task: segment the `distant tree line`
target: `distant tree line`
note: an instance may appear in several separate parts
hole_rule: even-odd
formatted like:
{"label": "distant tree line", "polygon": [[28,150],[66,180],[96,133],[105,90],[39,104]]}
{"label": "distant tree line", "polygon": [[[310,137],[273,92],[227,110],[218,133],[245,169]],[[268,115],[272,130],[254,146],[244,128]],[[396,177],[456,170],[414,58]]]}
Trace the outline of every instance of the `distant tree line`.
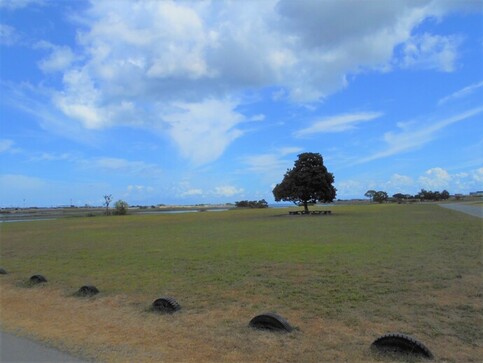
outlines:
{"label": "distant tree line", "polygon": [[369,198],[372,203],[372,201],[380,203],[386,202],[389,198],[388,195],[385,191],[381,191],[369,190],[364,195]]}
{"label": "distant tree line", "polygon": [[246,200],[242,201],[237,201],[235,202],[235,206],[238,208],[268,208],[268,203],[263,198],[262,200],[256,201],[250,201]]}
{"label": "distant tree line", "polygon": [[364,195],[374,202],[381,203],[389,201],[394,201],[399,203],[407,201],[436,201],[445,200],[449,199],[450,195],[446,189],[441,192],[437,191],[428,191],[423,189],[415,195],[399,193],[394,194],[391,199],[386,192],[382,191],[368,190]]}
{"label": "distant tree line", "polygon": [[449,199],[450,195],[448,191],[446,190],[441,191],[443,192],[435,191],[436,192],[431,191],[427,191],[423,189],[416,195],[416,198],[418,198],[421,200],[432,200],[434,201],[445,200]]}

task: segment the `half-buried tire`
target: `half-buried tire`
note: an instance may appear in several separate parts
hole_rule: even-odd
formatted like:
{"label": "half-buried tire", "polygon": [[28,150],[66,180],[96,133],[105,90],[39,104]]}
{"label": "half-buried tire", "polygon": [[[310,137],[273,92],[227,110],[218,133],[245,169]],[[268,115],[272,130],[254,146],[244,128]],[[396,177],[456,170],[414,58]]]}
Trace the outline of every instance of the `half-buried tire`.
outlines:
{"label": "half-buried tire", "polygon": [[35,284],[46,283],[47,281],[47,279],[43,276],[38,274],[36,275],[31,276],[29,280],[31,284]]}
{"label": "half-buried tire", "polygon": [[405,334],[399,333],[388,333],[378,338],[372,343],[371,348],[373,350],[385,354],[399,354],[412,355],[422,357],[429,359],[433,359],[433,355],[429,349],[422,343],[413,337]]}
{"label": "half-buried tire", "polygon": [[77,291],[76,296],[83,297],[88,297],[93,296],[99,293],[99,291],[95,286],[91,285],[84,285]]}
{"label": "half-buried tire", "polygon": [[256,316],[249,321],[249,326],[256,329],[285,332],[291,332],[293,329],[291,325],[284,318],[277,314],[273,313],[265,313]]}
{"label": "half-buried tire", "polygon": [[181,309],[181,307],[177,301],[172,297],[166,296],[157,299],[152,303],[152,307],[155,311],[163,313],[173,313]]}

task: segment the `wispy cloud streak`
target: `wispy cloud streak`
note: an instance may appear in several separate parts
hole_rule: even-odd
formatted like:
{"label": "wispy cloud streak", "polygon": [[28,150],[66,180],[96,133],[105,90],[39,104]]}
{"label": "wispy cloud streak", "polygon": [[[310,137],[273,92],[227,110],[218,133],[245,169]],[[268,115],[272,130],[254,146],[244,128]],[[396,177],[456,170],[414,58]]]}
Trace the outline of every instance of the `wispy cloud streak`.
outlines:
{"label": "wispy cloud streak", "polygon": [[482,87],[483,87],[483,81],[480,81],[480,82],[472,84],[457,91],[446,97],[442,98],[438,101],[438,105],[441,105],[453,100],[462,98],[466,97],[470,95],[478,89]]}
{"label": "wispy cloud streak", "polygon": [[357,124],[373,120],[384,115],[380,112],[362,112],[358,113],[344,114],[329,117],[316,121],[309,127],[299,130],[294,133],[294,136],[298,137],[302,137],[320,133],[333,133],[342,132],[355,129]]}
{"label": "wispy cloud streak", "polygon": [[384,140],[387,145],[386,149],[376,153],[368,157],[360,159],[357,163],[363,163],[387,157],[411,150],[419,148],[431,141],[435,138],[437,132],[451,125],[465,120],[475,116],[483,112],[483,105],[482,107],[474,108],[459,114],[439,121],[429,125],[413,129],[408,127],[408,125],[400,125],[402,131],[398,133],[393,132],[389,132],[384,135]]}

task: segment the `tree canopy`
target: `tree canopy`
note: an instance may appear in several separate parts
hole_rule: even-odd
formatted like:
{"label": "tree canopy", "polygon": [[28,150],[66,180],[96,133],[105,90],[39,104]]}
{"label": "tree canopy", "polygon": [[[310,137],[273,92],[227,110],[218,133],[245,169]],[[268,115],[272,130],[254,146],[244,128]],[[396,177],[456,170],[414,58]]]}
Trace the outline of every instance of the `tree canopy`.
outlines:
{"label": "tree canopy", "polygon": [[115,204],[115,211],[116,215],[126,215],[129,207],[128,203],[122,200],[118,200]]}
{"label": "tree canopy", "polygon": [[388,199],[388,194],[384,191],[377,191],[373,196],[373,200],[376,202],[381,203],[386,202]]}
{"label": "tree canopy", "polygon": [[372,201],[374,196],[376,193],[376,191],[374,190],[369,190],[363,195],[370,199],[370,201]]}
{"label": "tree canopy", "polygon": [[303,205],[306,212],[308,212],[308,204],[311,203],[321,202],[326,203],[331,202],[335,199],[336,193],[336,189],[333,185],[334,181],[334,177],[332,173],[328,172],[324,165],[322,156],[318,153],[301,153],[295,162],[293,168],[287,170],[281,183],[276,185],[272,192],[276,201],[289,201]]}

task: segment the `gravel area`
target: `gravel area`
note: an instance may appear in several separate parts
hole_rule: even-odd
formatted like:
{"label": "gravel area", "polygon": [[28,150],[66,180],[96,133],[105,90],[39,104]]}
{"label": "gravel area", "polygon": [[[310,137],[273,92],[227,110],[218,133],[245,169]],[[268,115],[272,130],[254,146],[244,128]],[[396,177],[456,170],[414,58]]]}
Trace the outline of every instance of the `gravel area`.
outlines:
{"label": "gravel area", "polygon": [[4,363],[23,362],[48,362],[52,363],[59,362],[63,362],[82,363],[83,361],[55,349],[47,347],[41,344],[26,338],[19,337],[0,331],[0,362]]}
{"label": "gravel area", "polygon": [[479,205],[467,204],[457,203],[454,203],[450,204],[438,204],[442,207],[457,211],[478,217],[483,218],[483,206]]}

